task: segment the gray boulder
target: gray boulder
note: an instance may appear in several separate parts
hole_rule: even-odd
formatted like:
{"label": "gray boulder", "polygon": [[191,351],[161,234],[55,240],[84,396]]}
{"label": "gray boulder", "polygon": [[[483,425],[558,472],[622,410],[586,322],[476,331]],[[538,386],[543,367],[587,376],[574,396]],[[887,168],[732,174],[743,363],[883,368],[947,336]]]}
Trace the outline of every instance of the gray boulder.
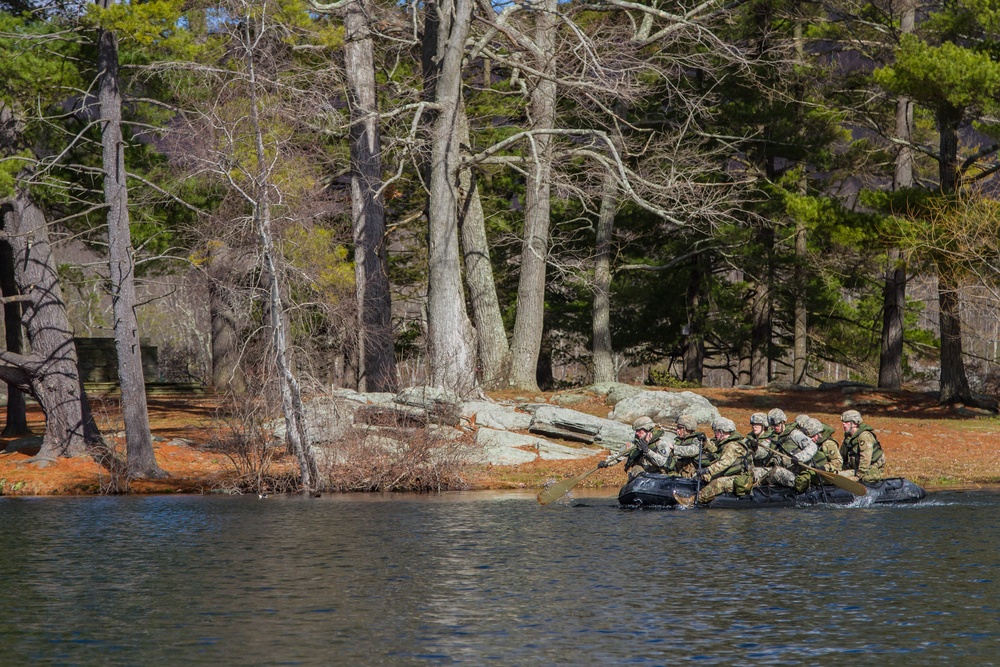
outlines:
{"label": "gray boulder", "polygon": [[462,404],[460,411],[462,418],[471,419],[474,415],[477,425],[499,430],[527,430],[531,423],[532,415],[518,410],[513,406],[505,405],[488,401],[469,401]]}
{"label": "gray boulder", "polygon": [[680,414],[692,414],[700,423],[709,424],[720,415],[719,411],[704,397],[689,391],[677,392],[653,391],[644,391],[618,403],[609,415],[610,419],[630,424],[640,416],[648,416],[660,425],[671,426]]}
{"label": "gray boulder", "polygon": [[600,450],[568,447],[531,435],[519,434],[487,428],[479,428],[476,434],[476,443],[480,448],[477,462],[496,465],[515,465],[534,461],[538,459],[547,460],[572,460],[592,457]]}
{"label": "gray boulder", "polygon": [[606,419],[564,408],[552,406],[541,406],[536,410],[529,430],[533,432],[588,443],[598,444],[613,449],[617,448],[632,441],[634,433],[630,425],[610,419]]}

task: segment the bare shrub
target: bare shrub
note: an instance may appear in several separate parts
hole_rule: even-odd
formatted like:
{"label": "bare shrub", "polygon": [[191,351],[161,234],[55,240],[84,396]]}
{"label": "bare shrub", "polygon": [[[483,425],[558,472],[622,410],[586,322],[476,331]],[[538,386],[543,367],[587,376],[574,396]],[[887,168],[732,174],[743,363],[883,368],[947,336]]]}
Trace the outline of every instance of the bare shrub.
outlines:
{"label": "bare shrub", "polygon": [[212,490],[216,492],[268,494],[295,492],[299,487],[299,476],[294,465],[287,464],[284,444],[274,441],[273,425],[276,415],[271,408],[272,404],[260,397],[238,396],[229,396],[216,413],[214,435],[206,447],[224,455],[230,463],[228,470],[216,479]]}
{"label": "bare shrub", "polygon": [[101,494],[108,495],[122,495],[130,493],[132,478],[128,471],[125,440],[123,435],[117,432],[105,435],[101,442],[92,444],[88,447],[88,452],[98,465],[98,489]]}
{"label": "bare shrub", "polygon": [[328,490],[341,492],[358,491],[372,492],[398,491],[421,492],[465,489],[469,486],[463,476],[468,467],[470,445],[466,438],[455,439],[445,436],[446,431],[433,428],[383,427],[375,428],[351,428],[336,442],[325,446],[326,456],[320,470]]}

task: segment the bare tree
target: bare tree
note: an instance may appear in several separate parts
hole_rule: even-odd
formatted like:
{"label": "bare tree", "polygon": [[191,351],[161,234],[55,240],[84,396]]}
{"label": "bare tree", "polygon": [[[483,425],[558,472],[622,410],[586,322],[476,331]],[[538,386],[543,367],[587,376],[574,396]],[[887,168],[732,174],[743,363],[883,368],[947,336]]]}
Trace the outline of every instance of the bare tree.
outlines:
{"label": "bare tree", "polygon": [[344,7],[345,44],[344,51],[344,74],[346,78],[351,117],[350,136],[352,201],[358,318],[358,361],[359,389],[378,392],[395,391],[398,385],[393,344],[382,176],[381,137],[377,107],[373,41],[370,26],[373,3],[366,0],[353,0]]}
{"label": "bare tree", "polygon": [[[124,143],[122,135],[122,97],[120,89],[117,38],[113,31],[103,29],[98,32],[98,82],[105,203],[107,207],[108,246],[113,317],[121,394],[121,404],[124,423],[129,475],[134,478],[160,478],[168,476],[156,463],[149,423],[136,314],[135,261],[129,226],[127,175],[124,157]],[[101,8],[108,9],[111,0],[100,0]]]}

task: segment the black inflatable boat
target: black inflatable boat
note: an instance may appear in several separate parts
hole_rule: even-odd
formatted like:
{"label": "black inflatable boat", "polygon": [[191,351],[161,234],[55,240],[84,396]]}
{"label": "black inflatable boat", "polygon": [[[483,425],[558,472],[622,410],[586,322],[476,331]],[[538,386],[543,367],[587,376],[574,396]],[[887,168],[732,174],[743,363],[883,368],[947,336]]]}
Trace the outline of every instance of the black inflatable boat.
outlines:
{"label": "black inflatable boat", "polygon": [[[862,498],[832,485],[813,487],[802,493],[796,493],[792,488],[765,486],[757,487],[749,494],[738,497],[730,493],[721,494],[704,506],[709,508],[754,509],[768,507],[789,507],[828,504],[848,505],[853,503],[866,504],[914,503],[926,497],[926,491],[911,481],[901,478],[891,478],[865,485],[869,492]],[[642,472],[621,488],[618,498],[621,505],[629,507],[659,506],[664,507],[677,505],[674,495],[675,490],[680,496],[693,496],[696,491],[696,481],[692,479]]]}

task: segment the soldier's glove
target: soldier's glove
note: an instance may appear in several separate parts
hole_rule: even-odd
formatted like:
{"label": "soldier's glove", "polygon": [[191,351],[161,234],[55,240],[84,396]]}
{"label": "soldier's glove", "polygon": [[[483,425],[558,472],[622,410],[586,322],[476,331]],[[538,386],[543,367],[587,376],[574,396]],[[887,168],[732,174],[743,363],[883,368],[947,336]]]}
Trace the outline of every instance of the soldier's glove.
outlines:
{"label": "soldier's glove", "polygon": [[603,461],[599,462],[597,467],[600,469],[607,468],[609,464],[606,460],[601,460]]}
{"label": "soldier's glove", "polygon": [[644,454],[648,453],[649,447],[647,443],[641,440],[636,440],[635,443],[636,447]]}
{"label": "soldier's glove", "polygon": [[698,467],[695,472],[697,476],[701,476],[701,477],[705,476],[709,474],[708,469],[709,468],[703,467]]}

